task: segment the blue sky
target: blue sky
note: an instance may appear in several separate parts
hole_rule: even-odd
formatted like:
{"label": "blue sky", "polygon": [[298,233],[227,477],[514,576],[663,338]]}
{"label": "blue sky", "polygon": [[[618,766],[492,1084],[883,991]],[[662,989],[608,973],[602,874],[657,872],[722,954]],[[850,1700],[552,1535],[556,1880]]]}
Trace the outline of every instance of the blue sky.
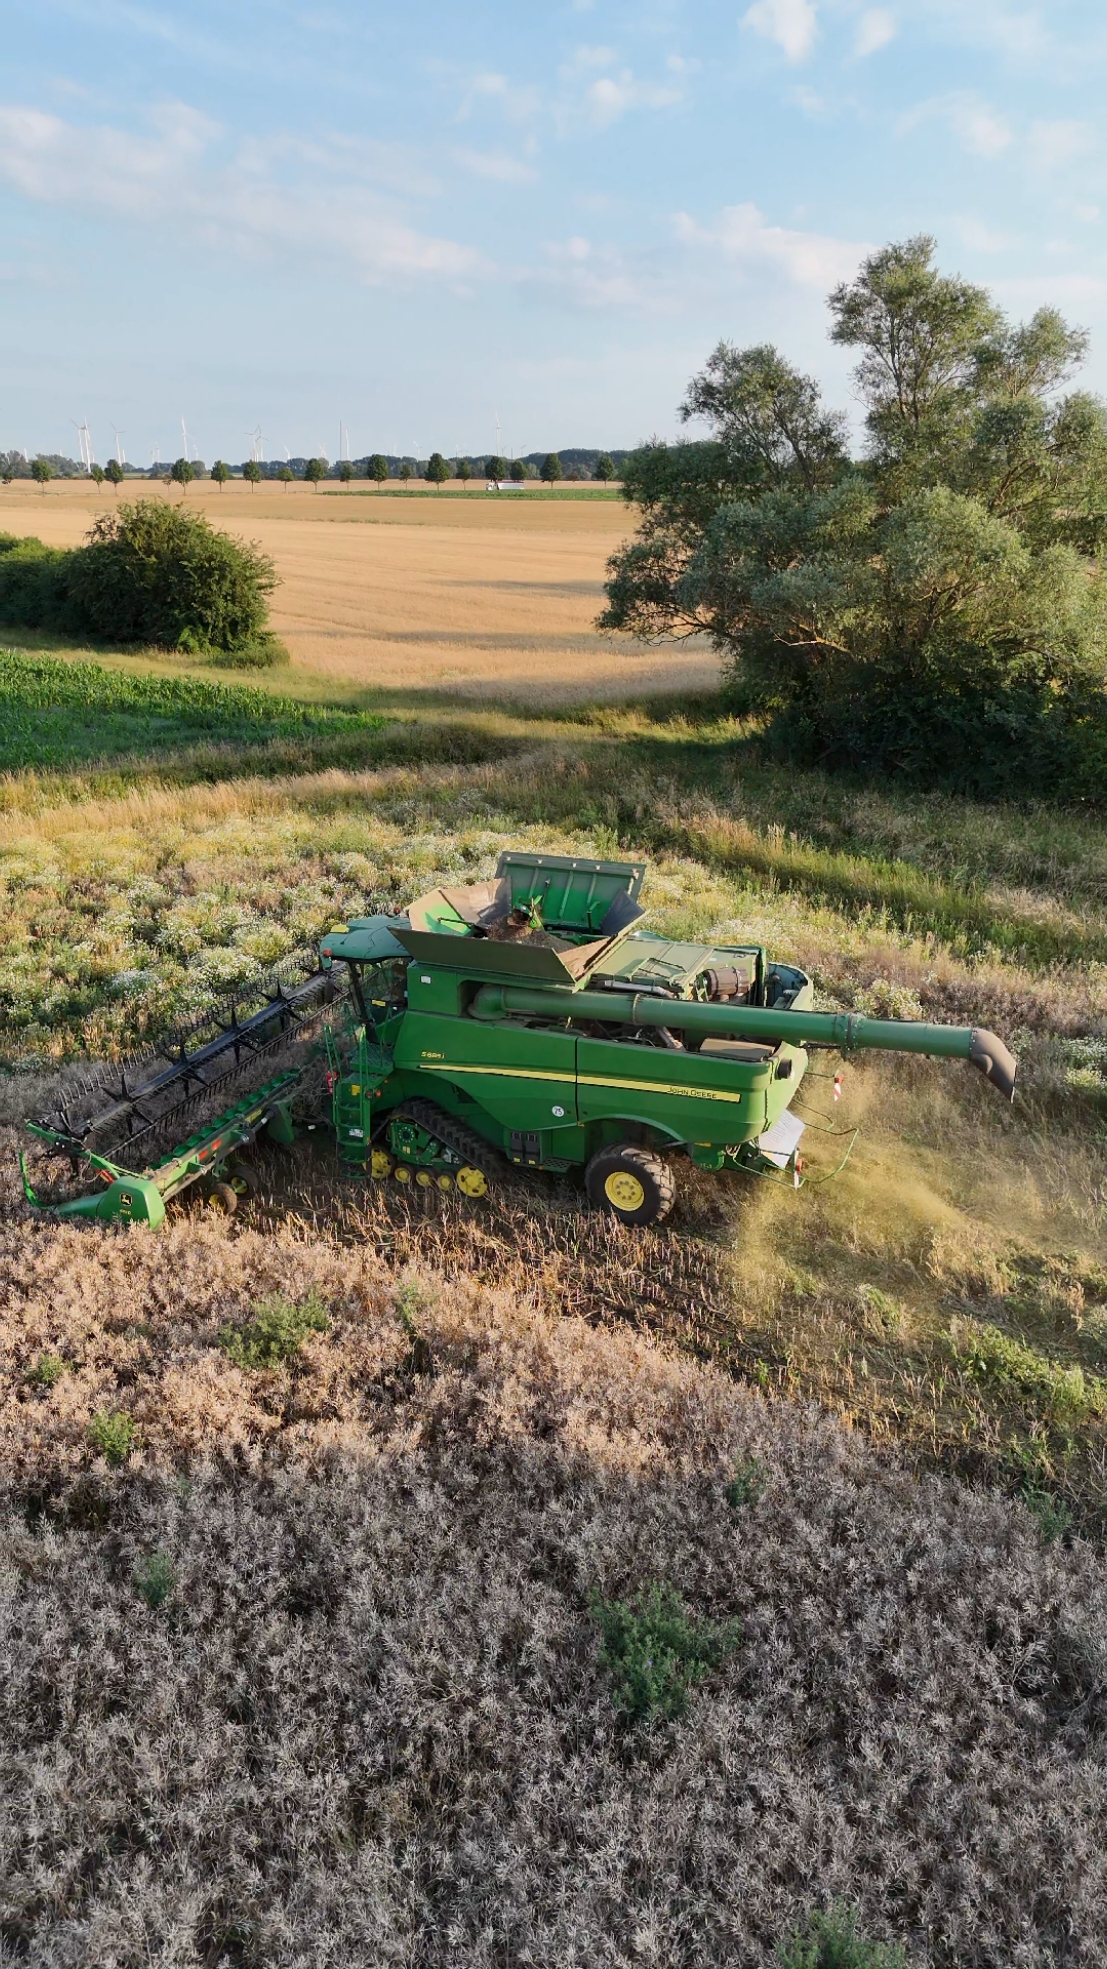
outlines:
{"label": "blue sky", "polygon": [[508,452],[577,444],[623,445],[673,431],[684,383],[717,341],[774,340],[849,405],[849,363],[825,342],[825,294],[872,246],[925,229],[937,235],[943,264],[990,285],[1015,316],[1048,300],[1094,333],[1087,381],[1107,394],[1107,162],[1100,108],[1107,79],[1107,9],[1091,0],[887,0],[738,0],[421,0],[304,5],[291,1],[6,0],[0,102],[0,447],[77,451],[72,421],[87,417],[98,458],[109,456],[117,426],[135,463],[178,455],[182,413],[199,456],[241,459],[260,424],[268,457],[337,450],[344,423],[352,451],[488,451],[497,435]]}

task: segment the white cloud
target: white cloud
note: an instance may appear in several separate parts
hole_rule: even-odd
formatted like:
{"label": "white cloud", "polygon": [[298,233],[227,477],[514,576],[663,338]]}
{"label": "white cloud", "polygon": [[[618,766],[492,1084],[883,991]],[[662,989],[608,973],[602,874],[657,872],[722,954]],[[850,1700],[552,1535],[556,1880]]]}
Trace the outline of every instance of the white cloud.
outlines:
{"label": "white cloud", "polygon": [[805,59],[813,47],[817,31],[816,9],[810,0],[756,0],[743,17],[742,24],[778,44],[789,61],[796,62]]}
{"label": "white cloud", "polygon": [[616,58],[615,50],[609,47],[581,44],[575,50],[572,62],[562,66],[561,73],[566,76],[584,70],[608,68],[613,64]]}
{"label": "white cloud", "polygon": [[890,43],[894,38],[896,30],[895,23],[891,15],[885,8],[875,8],[863,14],[858,24],[854,52],[860,58],[868,57]]}
{"label": "white cloud", "polygon": [[899,134],[905,134],[931,120],[942,120],[954,133],[967,151],[988,158],[998,156],[1012,142],[1012,131],[1003,118],[981,99],[967,93],[952,93],[919,105],[900,119],[896,127]]}
{"label": "white cloud", "polygon": [[[617,58],[616,51],[610,47],[582,45],[576,48],[571,61],[561,66],[559,73],[564,91],[556,111],[558,123],[563,132],[578,124],[582,113],[595,127],[604,128],[632,109],[665,108],[681,100],[683,90],[673,82],[657,83],[640,79],[627,67],[608,74],[597,74],[598,70],[613,70]],[[679,57],[670,57],[668,65],[672,79],[691,66],[682,62]]]}
{"label": "white cloud", "polygon": [[630,70],[622,70],[617,75],[598,78],[586,89],[586,100],[594,121],[601,127],[606,126],[631,109],[667,107],[681,100],[681,90],[638,80]]}
{"label": "white cloud", "polygon": [[1083,223],[1095,223],[1100,217],[1100,207],[1095,204],[1078,204],[1073,207],[1075,216]]}
{"label": "white cloud", "polygon": [[684,212],[675,216],[676,237],[687,246],[710,249],[730,263],[743,269],[775,268],[796,284],[824,288],[853,275],[866,249],[863,245],[828,236],[769,225],[754,203],[725,207],[715,225],[703,228]]}
{"label": "white cloud", "polygon": [[503,74],[487,72],[476,76],[471,82],[458,114],[460,120],[468,117],[481,99],[495,101],[509,121],[520,123],[528,120],[537,114],[541,106],[541,98],[538,89],[531,85],[513,85]]}
{"label": "white cloud", "polygon": [[544,248],[549,271],[536,277],[545,286],[554,288],[569,304],[591,310],[614,308],[642,313],[676,313],[682,305],[679,283],[658,274],[656,268],[633,262],[612,245],[597,246],[584,237],[574,236],[564,241],[550,243]]}
{"label": "white cloud", "polygon": [[1006,251],[1019,243],[1009,234],[993,231],[980,221],[968,215],[959,217],[956,222],[962,242],[972,250],[987,253]]}
{"label": "white cloud", "polygon": [[497,152],[486,153],[462,148],[453,151],[454,159],[475,176],[506,183],[532,183],[538,175],[533,167],[505,153]]}
{"label": "white cloud", "polygon": [[[148,136],[108,127],[82,128],[35,109],[0,105],[0,177],[30,199],[152,225],[172,236],[175,230],[213,248],[261,256],[298,255],[346,262],[367,282],[426,275],[459,280],[480,270],[481,258],[465,245],[421,233],[358,174],[330,172],[327,183],[307,181],[294,186],[277,179],[264,146],[253,146],[244,158],[228,151],[219,126],[186,104],[169,104],[150,115]],[[300,146],[300,162],[317,161],[317,147]]]}
{"label": "white cloud", "polygon": [[1032,163],[1039,169],[1048,170],[1057,168],[1096,149],[1096,134],[1090,125],[1077,121],[1052,121],[1038,120],[1032,124],[1030,132],[1030,152]]}

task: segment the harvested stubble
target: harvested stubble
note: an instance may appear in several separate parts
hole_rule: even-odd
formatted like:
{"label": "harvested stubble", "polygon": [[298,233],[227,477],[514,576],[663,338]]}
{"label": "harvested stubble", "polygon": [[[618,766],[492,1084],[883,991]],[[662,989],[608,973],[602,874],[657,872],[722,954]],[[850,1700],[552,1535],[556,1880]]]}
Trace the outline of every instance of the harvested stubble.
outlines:
{"label": "harvested stubble", "polygon": [[[1044,1547],[1019,1506],[886,1468],[838,1427],[768,1402],[639,1335],[546,1316],[517,1293],[384,1268],[377,1254],[297,1228],[240,1232],[184,1219],[161,1240],[109,1230],[7,1226],[1,1246],[10,1400],[4,1540],[2,1943],[8,1960],[61,1965],[455,1963],[769,1965],[775,1943],[812,1904],[856,1903],[866,1932],[907,1941],[913,1961],[940,1969],[1092,1969],[1107,1948],[1101,1720],[1107,1590],[1091,1549]],[[742,1642],[709,1676],[680,1726],[628,1732],[612,1709],[590,1597],[630,1598],[653,1580],[673,1585],[697,1620],[741,1622]],[[218,1333],[273,1290],[326,1304],[332,1323],[280,1369],[244,1373],[218,1347]],[[143,1441],[123,1472],[97,1465],[81,1431],[93,1406],[129,1410]],[[755,1457],[766,1475],[765,1492],[736,1515],[726,1496],[734,1468]],[[20,1375],[48,1343],[73,1364],[51,1389],[21,1385]],[[144,1590],[155,1559],[165,1595]]]}

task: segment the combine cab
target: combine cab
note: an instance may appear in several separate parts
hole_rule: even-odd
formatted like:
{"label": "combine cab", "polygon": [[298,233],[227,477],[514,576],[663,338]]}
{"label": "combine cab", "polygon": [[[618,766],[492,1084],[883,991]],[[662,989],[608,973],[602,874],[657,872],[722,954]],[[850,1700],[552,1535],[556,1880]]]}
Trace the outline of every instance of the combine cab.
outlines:
{"label": "combine cab", "polygon": [[[968,1059],[1010,1098],[1016,1062],[995,1035],[978,1030],[814,1012],[809,978],[755,946],[673,942],[644,931],[639,900],[644,864],[505,852],[488,884],[435,890],[412,904],[406,915],[356,919],[323,939],[319,973],[210,1040],[203,1056],[184,1051],[147,1086],[122,1085],[104,1109],[55,1113],[34,1126],[52,1147],[100,1171],[109,1188],[52,1206],[65,1213],[161,1219],[166,1199],[198,1180],[227,1201],[229,1160],[261,1132],[291,1137],[298,1093],[324,1054],[339,1163],[368,1176],[483,1197],[505,1165],[560,1172],[581,1168],[591,1201],[632,1225],[655,1223],[670,1211],[680,1156],[705,1170],[755,1173],[801,1185],[803,1121],[793,1112],[813,1048],[872,1048]],[[241,1060],[243,1048],[286,1048],[291,1034],[302,1055],[144,1167],[135,1152],[154,1130],[160,1138],[192,1094],[209,1102],[214,1064]],[[341,995],[347,1016],[322,1024],[318,1046],[304,1055],[304,1018]]]}

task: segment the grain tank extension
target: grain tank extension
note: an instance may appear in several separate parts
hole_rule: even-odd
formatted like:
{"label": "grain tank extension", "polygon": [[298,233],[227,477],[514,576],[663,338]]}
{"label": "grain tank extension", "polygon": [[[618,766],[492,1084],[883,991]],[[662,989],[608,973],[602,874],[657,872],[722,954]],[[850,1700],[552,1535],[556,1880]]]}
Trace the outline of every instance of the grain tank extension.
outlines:
{"label": "grain tank extension", "polygon": [[509,851],[486,884],[436,890],[412,903],[406,914],[355,919],[324,937],[315,973],[293,985],[277,982],[247,1014],[239,1008],[199,1046],[165,1043],[155,1057],[110,1074],[31,1125],[46,1152],[100,1182],[90,1193],[40,1198],[23,1170],[28,1202],[61,1214],[160,1223],[170,1200],[192,1186],[225,1209],[250,1185],[248,1150],[260,1138],[291,1142],[304,1123],[333,1131],[338,1160],[349,1173],[483,1197],[506,1165],[559,1172],[581,1169],[591,1201],[631,1225],[659,1221],[671,1208],[681,1158],[701,1168],[802,1183],[803,1085],[812,1049],[879,1049],[967,1060],[1011,1098],[1017,1063],[989,1031],[813,1011],[811,980],[757,945],[671,941],[644,930],[639,896],[645,865]]}

